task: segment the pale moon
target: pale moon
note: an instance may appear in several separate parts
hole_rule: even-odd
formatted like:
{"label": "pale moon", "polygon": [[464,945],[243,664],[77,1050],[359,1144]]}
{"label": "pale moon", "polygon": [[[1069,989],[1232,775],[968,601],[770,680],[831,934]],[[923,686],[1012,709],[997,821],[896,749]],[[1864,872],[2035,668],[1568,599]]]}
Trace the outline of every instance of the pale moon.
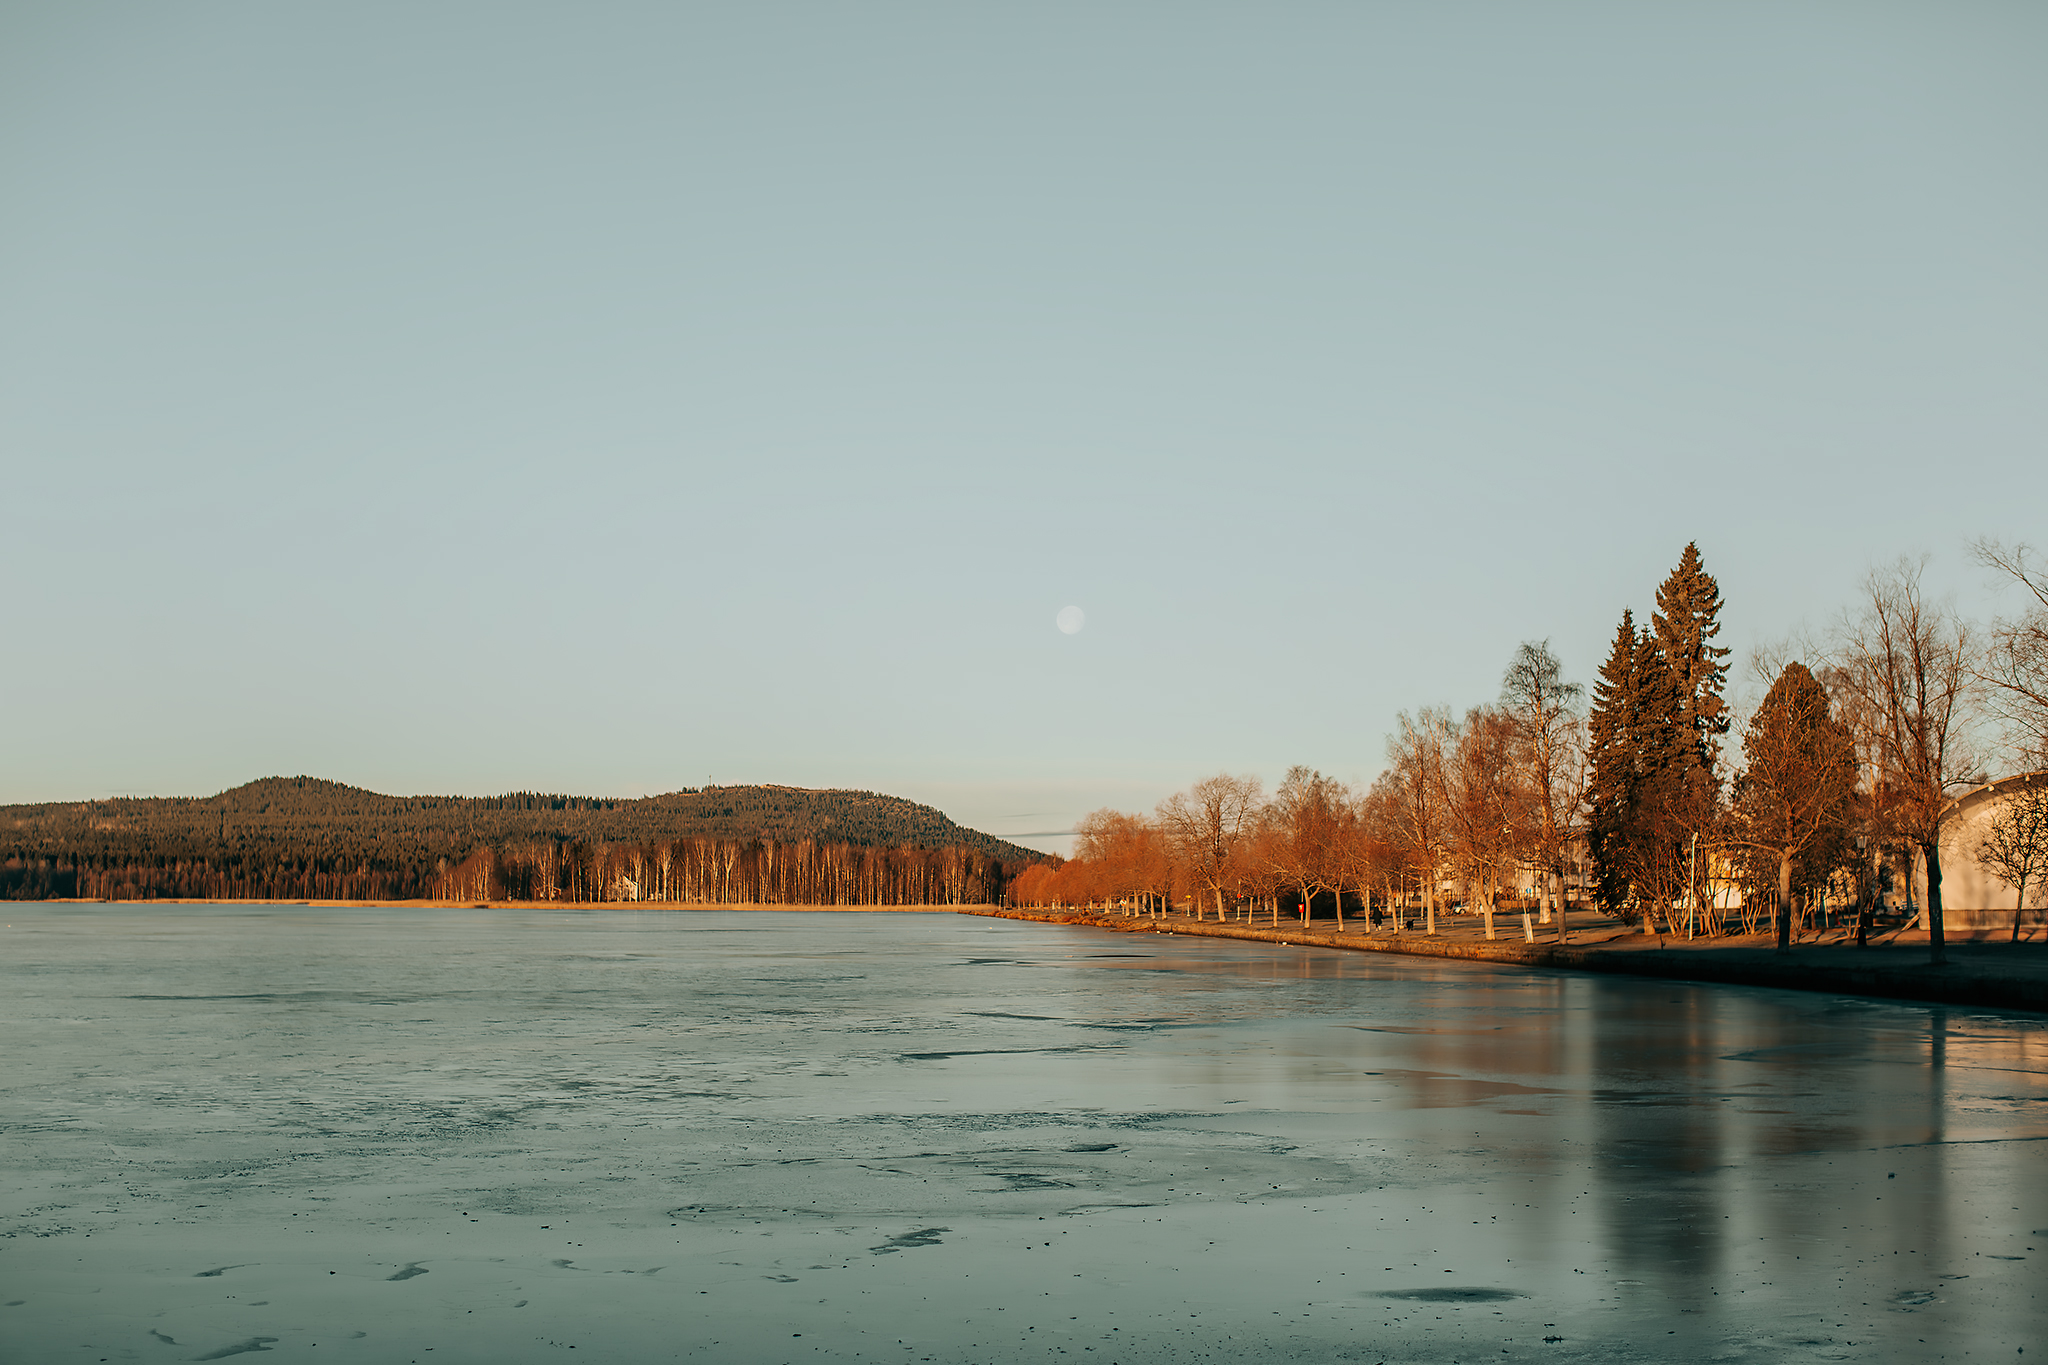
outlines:
{"label": "pale moon", "polygon": [[1080,632],[1085,624],[1085,614],[1079,606],[1068,605],[1057,614],[1056,623],[1061,632],[1070,635]]}

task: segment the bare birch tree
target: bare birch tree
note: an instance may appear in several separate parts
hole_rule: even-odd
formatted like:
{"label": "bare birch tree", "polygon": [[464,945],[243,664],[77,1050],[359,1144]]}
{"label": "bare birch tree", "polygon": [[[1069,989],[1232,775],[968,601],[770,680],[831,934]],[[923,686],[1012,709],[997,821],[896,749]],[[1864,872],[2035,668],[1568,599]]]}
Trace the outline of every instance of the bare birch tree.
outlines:
{"label": "bare birch tree", "polygon": [[1447,767],[1447,813],[1453,853],[1468,891],[1468,905],[1483,913],[1487,939],[1496,937],[1494,918],[1502,869],[1517,864],[1530,843],[1529,808],[1521,778],[1523,765],[1517,756],[1518,727],[1512,716],[1485,706],[1472,708],[1457,732]]}
{"label": "bare birch tree", "polygon": [[1302,765],[1290,768],[1269,810],[1273,836],[1263,845],[1279,879],[1296,887],[1302,895],[1302,919],[1305,926],[1311,917],[1314,897],[1320,891],[1334,891],[1341,899],[1341,880],[1333,877],[1345,794],[1339,784]]}
{"label": "bare birch tree", "polygon": [[2048,868],[2048,786],[2035,784],[2007,796],[1977,851],[1978,861],[2017,889],[2011,940],[2016,943],[2019,939],[2028,883]]}
{"label": "bare birch tree", "polygon": [[1369,874],[1381,878],[1391,932],[1405,933],[1404,916],[1411,859],[1407,856],[1406,796],[1401,774],[1391,767],[1381,772],[1358,805],[1362,841],[1369,852]]}
{"label": "bare birch tree", "polygon": [[1841,685],[1853,695],[1852,721],[1868,728],[1865,747],[1881,768],[1875,780],[1887,790],[1890,821],[1920,854],[1926,871],[1926,912],[1932,964],[1946,961],[1941,888],[1940,838],[1951,788],[1976,780],[1978,757],[1972,745],[1977,655],[1970,627],[1948,604],[1927,601],[1920,584],[1925,562],[1903,559],[1871,573],[1864,583],[1864,606],[1839,627],[1837,654]]}
{"label": "bare birch tree", "polygon": [[[1577,710],[1584,696],[1583,685],[1563,679],[1561,664],[1546,641],[1524,643],[1506,670],[1502,685],[1502,706],[1519,728],[1534,822],[1534,856],[1543,876],[1541,922],[1549,925],[1553,913],[1563,914],[1563,865],[1566,847],[1574,832],[1584,795],[1582,723]],[[1557,933],[1561,942],[1565,931],[1560,917]]]}
{"label": "bare birch tree", "polygon": [[1994,620],[1979,677],[1990,686],[1990,705],[2004,723],[2013,746],[2034,763],[2048,767],[2048,572],[2028,563],[2029,546],[2008,547],[1987,539],[1972,546],[1979,562],[2010,577],[2029,592],[2036,603],[2017,619]]}
{"label": "bare birch tree", "polygon": [[1372,884],[1385,855],[1385,845],[1376,826],[1375,794],[1370,792],[1356,794],[1342,801],[1335,815],[1335,832],[1330,851],[1329,870],[1337,898],[1337,924],[1340,932],[1344,929],[1343,898],[1347,888],[1356,893],[1369,932],[1373,907]]}
{"label": "bare birch tree", "polygon": [[1447,762],[1458,729],[1447,708],[1422,708],[1412,720],[1405,711],[1397,717],[1398,732],[1388,740],[1388,751],[1398,783],[1399,815],[1411,865],[1421,884],[1425,914],[1425,933],[1436,934],[1437,891],[1449,839]]}
{"label": "bare birch tree", "polygon": [[[1220,923],[1225,917],[1225,897],[1236,887],[1244,844],[1253,831],[1261,801],[1261,783],[1257,777],[1220,774],[1195,783],[1187,792],[1174,795],[1157,807],[1156,815],[1165,832],[1176,862],[1190,874],[1198,895],[1212,896]],[[1203,918],[1200,901],[1196,900],[1197,918]]]}

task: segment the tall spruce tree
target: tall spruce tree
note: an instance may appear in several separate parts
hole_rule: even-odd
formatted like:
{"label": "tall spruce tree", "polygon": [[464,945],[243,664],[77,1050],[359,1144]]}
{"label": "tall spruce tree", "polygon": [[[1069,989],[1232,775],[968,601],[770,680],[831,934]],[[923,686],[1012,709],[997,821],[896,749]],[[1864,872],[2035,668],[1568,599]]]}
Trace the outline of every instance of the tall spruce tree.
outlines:
{"label": "tall spruce tree", "polygon": [[[1720,806],[1720,738],[1728,732],[1729,720],[1724,694],[1729,649],[1715,645],[1722,601],[1716,580],[1705,571],[1696,543],[1687,543],[1677,565],[1657,591],[1651,629],[1676,694],[1670,720],[1683,749],[1674,756],[1678,766],[1671,774],[1669,814],[1673,837],[1685,842],[1705,835],[1714,827]],[[1679,880],[1687,895],[1699,896],[1699,886],[1684,887],[1683,876]]]}
{"label": "tall spruce tree", "polygon": [[1634,828],[1640,790],[1630,719],[1634,706],[1638,635],[1631,612],[1625,609],[1609,654],[1599,669],[1588,719],[1590,770],[1587,792],[1587,841],[1596,876],[1595,899],[1601,911],[1619,917],[1628,905],[1630,888],[1627,870],[1627,846]]}
{"label": "tall spruce tree", "polygon": [[1695,744],[1680,718],[1684,709],[1684,686],[1651,629],[1638,633],[1633,688],[1632,736],[1638,770],[1638,797],[1630,848],[1630,874],[1646,933],[1651,931],[1655,914],[1662,912],[1669,920],[1673,903],[1684,887],[1687,863],[1686,837],[1701,826],[1693,823],[1694,762]]}
{"label": "tall spruce tree", "polygon": [[1625,611],[1609,656],[1601,668],[1588,725],[1592,764],[1588,793],[1588,842],[1597,878],[1596,898],[1604,912],[1620,917],[1632,910],[1641,915],[1647,932],[1660,911],[1666,915],[1684,882],[1685,794],[1695,745],[1679,721],[1683,691],[1652,631],[1635,627],[1632,613]]}
{"label": "tall spruce tree", "polygon": [[1681,767],[1673,774],[1672,813],[1680,839],[1704,835],[1713,827],[1720,804],[1720,739],[1730,727],[1723,693],[1729,649],[1712,644],[1720,629],[1718,618],[1722,603],[1716,580],[1705,571],[1696,543],[1688,543],[1674,569],[1657,592],[1651,631],[1677,694],[1671,722],[1687,750],[1677,756]]}
{"label": "tall spruce tree", "polygon": [[1690,737],[1696,750],[1698,767],[1712,777],[1720,752],[1719,738],[1730,729],[1724,694],[1729,648],[1712,645],[1720,629],[1718,618],[1722,603],[1716,580],[1705,571],[1696,543],[1687,544],[1679,562],[1657,591],[1651,629],[1678,693],[1674,724]]}

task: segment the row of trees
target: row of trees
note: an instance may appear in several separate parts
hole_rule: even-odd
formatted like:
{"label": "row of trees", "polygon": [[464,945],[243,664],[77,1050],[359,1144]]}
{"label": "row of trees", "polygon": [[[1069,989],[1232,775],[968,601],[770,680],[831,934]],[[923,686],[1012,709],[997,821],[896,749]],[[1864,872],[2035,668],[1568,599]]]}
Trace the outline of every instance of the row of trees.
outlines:
{"label": "row of trees", "polygon": [[109,899],[397,900],[423,898],[431,894],[433,868],[379,868],[359,863],[343,864],[317,857],[273,859],[259,864],[240,858],[194,856],[108,857],[68,850],[62,853],[13,855],[0,862],[0,900]]}
{"label": "row of trees", "polygon": [[260,866],[201,858],[123,859],[102,863],[90,858],[14,858],[0,864],[0,898],[331,900],[393,900],[654,901],[711,904],[926,905],[998,902],[1015,866],[963,846],[874,848],[841,843],[695,837],[639,843],[533,840],[503,847],[484,846],[459,861],[445,856],[425,868],[338,867],[318,858],[284,859]]}
{"label": "row of trees", "polygon": [[888,905],[985,904],[999,901],[1012,869],[1002,861],[963,846],[875,848],[807,840],[690,838],[639,843],[533,841],[501,848],[480,848],[459,864],[442,869],[432,889],[436,900],[643,901],[701,904]]}
{"label": "row of trees", "polygon": [[1576,687],[1563,679],[1546,642],[1524,645],[1508,668],[1501,701],[1455,716],[1445,707],[1399,717],[1386,772],[1361,792],[1307,767],[1293,767],[1270,800],[1256,777],[1217,775],[1161,802],[1151,817],[1102,810],[1083,819],[1073,859],[1028,868],[1010,887],[1012,902],[1048,906],[1117,905],[1155,913],[1178,901],[1219,920],[1262,907],[1277,919],[1284,905],[1305,918],[1325,907],[1342,923],[1347,906],[1403,930],[1412,911],[1434,934],[1447,882],[1459,887],[1495,935],[1494,914],[1510,899],[1545,924],[1562,923],[1563,875],[1575,856],[1575,816],[1584,786]]}
{"label": "row of trees", "polygon": [[[1923,562],[1901,560],[1867,576],[1861,600],[1822,636],[1760,653],[1756,667],[1770,687],[1742,733],[1742,763],[1723,788],[1718,736],[1727,726],[1687,710],[1687,676],[1667,646],[1660,614],[1655,651],[1627,643],[1628,618],[1603,670],[1592,721],[1594,772],[1589,799],[1589,843],[1601,872],[1602,907],[1652,917],[1701,903],[1696,874],[1674,898],[1671,871],[1680,837],[1736,867],[1746,889],[1768,891],[1775,903],[1780,947],[1788,942],[1795,907],[1826,887],[1839,887],[1857,903],[1864,924],[1884,882],[1921,882],[1933,961],[1945,958],[1942,843],[1959,791],[1984,783],[1993,764],[2010,768],[2048,763],[2048,581],[2030,570],[2025,551],[1978,545],[1979,562],[2024,585],[2036,603],[2025,615],[1979,630],[1948,602],[1935,600],[1923,588]],[[2003,806],[1977,858],[2016,886],[2015,937],[2031,871],[2048,853],[2031,810],[2043,800],[2038,791]],[[1688,572],[1684,561],[1667,590]]]}
{"label": "row of trees", "polygon": [[[1956,792],[1980,781],[1998,728],[2007,764],[2048,763],[2048,581],[2018,552],[1983,544],[1980,561],[2024,584],[2038,605],[1982,633],[1922,590],[1921,565],[1903,561],[1870,575],[1863,601],[1822,639],[1761,654],[1758,678],[1769,686],[1730,753],[1727,648],[1718,644],[1723,598],[1693,544],[1658,590],[1648,625],[1625,611],[1590,698],[1566,677],[1548,642],[1523,644],[1505,671],[1499,699],[1457,715],[1441,706],[1399,715],[1382,775],[1362,792],[1297,766],[1269,802],[1255,778],[1215,776],[1161,803],[1149,817],[1101,810],[1082,822],[1074,860],[1029,868],[1009,889],[1012,901],[1041,905],[1115,904],[1146,911],[1186,902],[1202,917],[1291,904],[1305,917],[1316,907],[1418,910],[1430,933],[1447,888],[1485,916],[1489,938],[1502,900],[1514,895],[1562,938],[1567,875],[1577,870],[1592,904],[1614,916],[1719,934],[1724,926],[1711,885],[1734,878],[1748,907],[1769,904],[1786,941],[1793,907],[1819,887],[1843,884],[1867,912],[1884,880],[1919,860],[1936,960],[1942,955],[1941,834]],[[2048,857],[2048,796],[2010,801],[1980,856],[2022,891]]]}
{"label": "row of trees", "polygon": [[132,798],[0,808],[0,898],[383,900],[440,898],[623,899],[861,903],[956,903],[997,898],[1008,875],[1041,855],[958,825],[931,807],[872,792],[764,787],[715,787],[629,800],[518,793],[492,798],[394,797],[304,776],[258,780],[208,798]]}

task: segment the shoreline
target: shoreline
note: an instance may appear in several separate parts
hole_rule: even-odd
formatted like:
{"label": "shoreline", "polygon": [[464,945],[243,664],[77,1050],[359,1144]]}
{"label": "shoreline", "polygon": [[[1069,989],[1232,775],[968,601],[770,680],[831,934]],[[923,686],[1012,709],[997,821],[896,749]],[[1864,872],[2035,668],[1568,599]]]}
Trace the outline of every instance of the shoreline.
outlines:
{"label": "shoreline", "polygon": [[605,909],[833,912],[866,913],[970,913],[1001,908],[987,904],[870,904],[848,905],[773,903],[729,903],[658,901],[598,901],[432,900],[422,899],[396,900],[193,898],[116,899],[75,897],[16,902],[23,905],[39,904],[92,905],[132,907],[185,905],[260,906],[324,908],[497,909]]}
{"label": "shoreline", "polygon": [[1607,937],[1570,942],[1477,939],[1456,932],[1429,937],[1417,930],[1399,934],[1285,924],[1278,928],[1194,920],[1182,914],[1161,918],[1128,917],[1093,911],[963,907],[960,913],[1128,932],[1225,938],[1343,951],[1370,952],[1719,984],[1749,985],[1857,996],[2048,1013],[2048,944],[1949,939],[1949,961],[1938,968],[1925,962],[1927,935],[1910,931],[1858,950],[1852,943],[1809,939],[1781,955],[1768,935],[1684,941],[1646,935],[1608,923],[1574,928],[1574,934],[1606,933]]}
{"label": "shoreline", "polygon": [[[168,898],[137,900],[55,898],[30,904],[128,907],[188,905],[353,909],[596,910],[959,914],[1140,933],[1222,938],[1319,949],[1491,963],[1499,965],[1765,987],[2048,1014],[2048,942],[2007,943],[1995,930],[1980,938],[1949,937],[1949,961],[1939,968],[1927,964],[1924,931],[1891,930],[1857,950],[1841,930],[1799,942],[1781,956],[1769,934],[1688,940],[1642,934],[1603,918],[1573,925],[1573,942],[1480,939],[1474,916],[1445,916],[1435,937],[1416,930],[1399,933],[1290,922],[1277,927],[1195,920],[1181,912],[1161,917],[1128,916],[1104,911],[1025,909],[988,904],[844,905],[641,901],[307,900]],[[1502,915],[1502,934],[1519,929],[1518,916]]]}

